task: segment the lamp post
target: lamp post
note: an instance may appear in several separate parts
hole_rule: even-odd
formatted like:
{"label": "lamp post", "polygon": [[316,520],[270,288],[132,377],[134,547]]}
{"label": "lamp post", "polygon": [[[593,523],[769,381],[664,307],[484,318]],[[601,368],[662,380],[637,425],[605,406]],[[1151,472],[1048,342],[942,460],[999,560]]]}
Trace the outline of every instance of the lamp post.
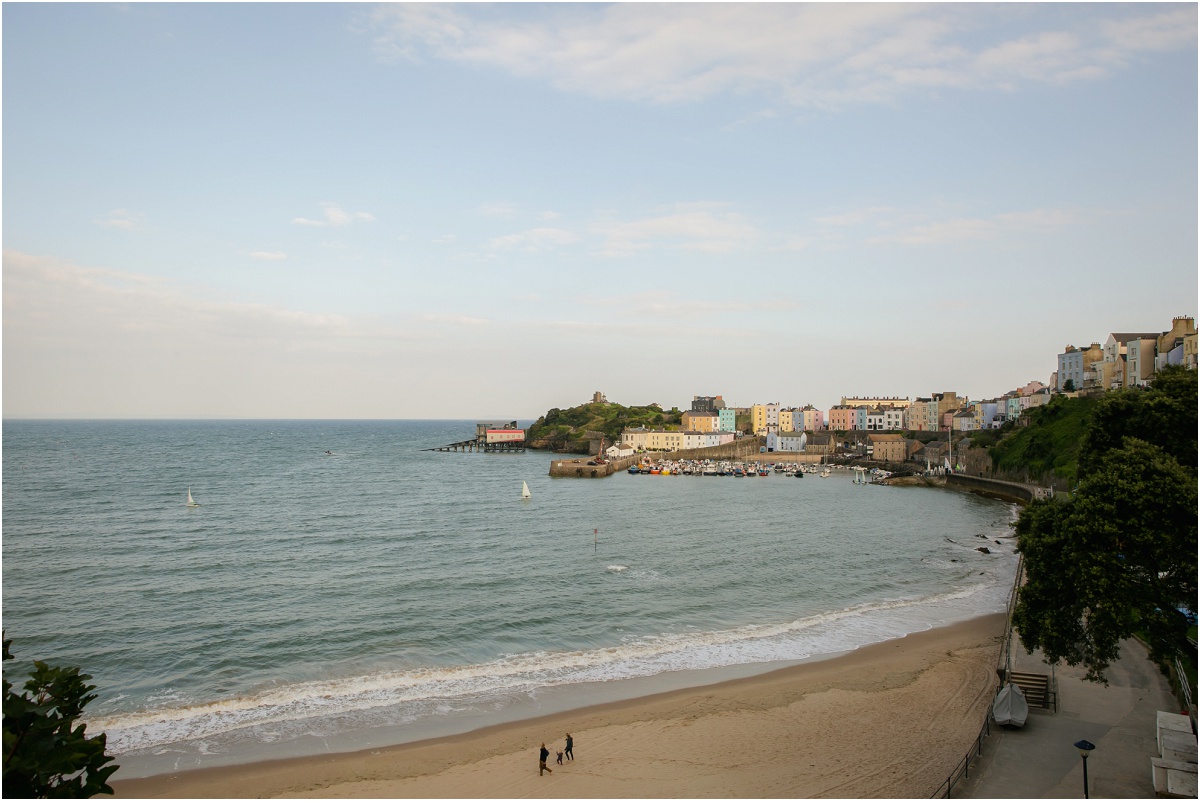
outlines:
{"label": "lamp post", "polygon": [[1091,751],[1095,749],[1095,745],[1086,740],[1080,740],[1073,745],[1079,752],[1083,760],[1083,771],[1084,793],[1085,799],[1089,799],[1087,767],[1087,760]]}

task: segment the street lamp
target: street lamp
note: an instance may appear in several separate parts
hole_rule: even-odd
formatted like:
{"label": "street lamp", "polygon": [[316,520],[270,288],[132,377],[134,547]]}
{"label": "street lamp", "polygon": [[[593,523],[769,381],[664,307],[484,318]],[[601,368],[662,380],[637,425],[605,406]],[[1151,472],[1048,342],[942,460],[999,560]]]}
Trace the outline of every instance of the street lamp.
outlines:
{"label": "street lamp", "polygon": [[1087,769],[1087,760],[1091,751],[1095,749],[1095,745],[1086,740],[1081,740],[1073,744],[1083,759],[1083,771],[1084,793],[1085,799],[1089,799]]}

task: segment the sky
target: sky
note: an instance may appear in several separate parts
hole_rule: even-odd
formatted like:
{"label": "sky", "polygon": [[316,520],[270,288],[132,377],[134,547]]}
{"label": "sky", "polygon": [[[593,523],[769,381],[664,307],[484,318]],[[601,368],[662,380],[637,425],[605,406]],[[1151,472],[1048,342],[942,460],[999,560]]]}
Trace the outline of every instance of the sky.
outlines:
{"label": "sky", "polygon": [[1158,332],[1197,308],[1197,5],[1188,4],[320,4],[3,3],[3,417],[8,418],[529,418],[589,401],[598,390],[614,403],[688,408],[694,395],[722,395],[728,405],[834,406],[843,395],[916,397],[947,391],[984,399],[1050,376],[1065,346],[1103,342],[1111,332]]}

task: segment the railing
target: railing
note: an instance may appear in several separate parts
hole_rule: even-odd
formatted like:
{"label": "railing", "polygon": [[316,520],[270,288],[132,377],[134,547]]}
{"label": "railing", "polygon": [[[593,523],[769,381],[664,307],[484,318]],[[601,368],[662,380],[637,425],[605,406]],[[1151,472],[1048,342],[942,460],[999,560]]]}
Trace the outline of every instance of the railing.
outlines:
{"label": "railing", "polygon": [[1196,710],[1194,706],[1193,698],[1188,675],[1178,655],[1174,660],[1174,668],[1177,680],[1191,721],[1194,732],[1196,728],[1195,714]]}
{"label": "railing", "polygon": [[[956,783],[969,776],[969,768],[972,760],[981,755],[984,739],[990,735],[991,710],[990,705],[984,716],[982,727],[967,753],[955,766],[948,777],[931,796],[931,798],[949,798]],[[1017,593],[1023,574],[1023,555],[1019,557],[1015,576],[1008,599],[1005,629],[1001,656],[1007,674],[1011,650],[1011,639],[1013,631],[1012,618]]]}
{"label": "railing", "polygon": [[983,725],[972,746],[951,772],[949,776],[930,798],[949,798],[956,782],[969,776],[969,768],[972,760],[982,754],[983,743],[985,738],[990,735],[990,709],[984,720]]}

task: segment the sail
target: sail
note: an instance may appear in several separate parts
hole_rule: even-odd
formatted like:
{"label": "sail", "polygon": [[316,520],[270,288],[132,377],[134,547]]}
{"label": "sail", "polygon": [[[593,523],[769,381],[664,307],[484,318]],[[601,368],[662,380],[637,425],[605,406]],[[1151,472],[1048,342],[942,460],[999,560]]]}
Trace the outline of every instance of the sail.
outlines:
{"label": "sail", "polygon": [[527,482],[523,481],[522,484],[522,488],[521,497],[526,499],[531,498],[531,493],[528,487]]}
{"label": "sail", "polygon": [[189,486],[187,493],[187,497],[186,506],[191,507],[195,507],[200,505],[195,502],[193,498]]}

